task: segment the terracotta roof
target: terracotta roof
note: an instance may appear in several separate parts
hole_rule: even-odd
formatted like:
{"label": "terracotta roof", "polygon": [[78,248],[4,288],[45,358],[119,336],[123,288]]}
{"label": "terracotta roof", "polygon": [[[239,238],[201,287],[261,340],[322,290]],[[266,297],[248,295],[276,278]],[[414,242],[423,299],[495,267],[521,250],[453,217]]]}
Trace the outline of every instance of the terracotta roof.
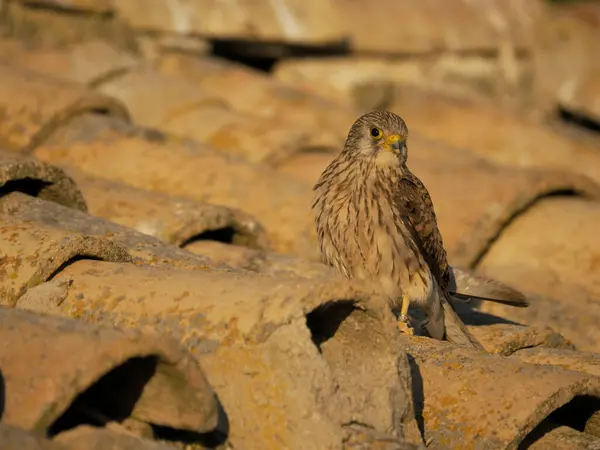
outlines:
{"label": "terracotta roof", "polygon": [[[268,449],[566,448],[596,448],[600,442],[600,307],[599,263],[600,173],[598,95],[591,41],[599,36],[595,6],[554,8],[541,2],[378,2],[257,0],[241,8],[235,1],[0,0],[0,448],[4,450],[229,448]],[[439,341],[398,333],[393,316],[371,289],[321,264],[310,207],[313,183],[344,142],[349,126],[363,110],[383,106],[404,115],[410,129],[409,164],[430,189],[451,263],[504,282],[528,294],[530,308],[513,308],[491,303],[459,306],[459,313],[490,354],[482,355]],[[586,140],[569,135],[553,113],[559,109],[586,119]],[[245,65],[272,59],[278,55],[270,72]]]}

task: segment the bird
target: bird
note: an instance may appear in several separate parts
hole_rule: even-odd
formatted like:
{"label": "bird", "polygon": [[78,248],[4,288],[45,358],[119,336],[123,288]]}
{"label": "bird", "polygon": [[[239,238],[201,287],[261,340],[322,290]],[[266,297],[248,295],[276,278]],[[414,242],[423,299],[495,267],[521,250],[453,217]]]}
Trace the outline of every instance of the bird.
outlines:
{"label": "bird", "polygon": [[482,350],[482,346],[470,333],[456,312],[452,301],[474,299],[495,301],[514,306],[527,306],[528,302],[523,294],[497,281],[474,276],[467,271],[450,266],[436,218],[433,203],[424,183],[408,169],[408,127],[401,117],[391,111],[377,110],[361,115],[351,127],[343,149],[324,170],[313,188],[314,193],[312,207],[321,257],[324,263],[335,268],[346,277],[372,283],[385,298],[393,311],[399,312],[398,325],[401,330],[413,333],[409,325],[408,308],[413,303],[425,313],[426,319],[422,324],[430,337]]}

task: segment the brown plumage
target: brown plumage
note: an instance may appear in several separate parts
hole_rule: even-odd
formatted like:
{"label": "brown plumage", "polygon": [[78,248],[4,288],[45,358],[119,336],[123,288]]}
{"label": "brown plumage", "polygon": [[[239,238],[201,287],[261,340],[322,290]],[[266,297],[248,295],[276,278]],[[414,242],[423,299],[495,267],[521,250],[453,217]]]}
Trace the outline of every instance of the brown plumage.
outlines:
{"label": "brown plumage", "polygon": [[427,315],[426,328],[432,337],[451,341],[481,349],[480,345],[469,333],[449,302],[450,288],[458,284],[452,269],[449,265],[431,199],[424,185],[406,166],[408,129],[400,117],[388,111],[374,111],[359,118],[352,126],[342,152],[324,171],[314,188],[315,192],[313,207],[321,252],[325,262],[335,267],[346,276],[374,283],[387,299],[391,307],[401,309],[401,320],[405,321],[409,303],[415,302]]}
{"label": "brown plumage", "polygon": [[473,299],[492,301],[516,307],[525,307],[529,305],[527,300],[523,294],[499,282],[481,277],[460,269],[451,267],[448,261],[441,234],[438,227],[433,203],[428,191],[420,179],[416,176],[406,166],[404,176],[399,183],[396,197],[399,208],[405,214],[415,230],[422,245],[422,250],[427,263],[439,278],[441,288],[450,292],[451,299],[459,299],[467,302]]}

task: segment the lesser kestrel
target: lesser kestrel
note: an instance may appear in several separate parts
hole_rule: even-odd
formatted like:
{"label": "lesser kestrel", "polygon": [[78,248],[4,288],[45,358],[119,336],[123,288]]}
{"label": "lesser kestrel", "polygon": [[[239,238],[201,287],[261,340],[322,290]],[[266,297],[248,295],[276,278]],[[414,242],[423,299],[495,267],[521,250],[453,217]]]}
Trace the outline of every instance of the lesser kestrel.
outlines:
{"label": "lesser kestrel", "polygon": [[[486,282],[464,282],[464,272],[453,271],[449,265],[430,196],[424,185],[407,167],[407,147],[408,129],[402,118],[388,111],[374,111],[360,117],[351,128],[342,152],[327,167],[314,187],[315,195],[313,205],[319,243],[324,261],[348,277],[372,282],[388,301],[392,308],[400,312],[399,325],[406,324],[409,305],[413,302],[425,312],[427,319],[424,324],[430,336],[481,349],[480,345],[468,331],[450,303],[451,290],[459,283],[476,289]],[[526,301],[521,294],[499,283],[491,284],[491,292],[500,298],[484,298],[518,306],[526,306]],[[461,297],[470,297],[465,293],[461,293]],[[462,275],[457,278],[454,273]]]}

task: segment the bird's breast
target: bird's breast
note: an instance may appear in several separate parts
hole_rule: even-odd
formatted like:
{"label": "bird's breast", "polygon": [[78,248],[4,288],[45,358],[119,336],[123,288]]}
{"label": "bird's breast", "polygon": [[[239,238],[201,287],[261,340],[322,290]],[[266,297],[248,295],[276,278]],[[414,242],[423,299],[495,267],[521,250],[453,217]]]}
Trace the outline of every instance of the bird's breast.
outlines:
{"label": "bird's breast", "polygon": [[[322,198],[317,217],[317,227],[321,249],[325,262],[337,268],[348,277],[374,282],[390,298],[399,298],[404,289],[420,295],[416,290],[424,290],[424,280],[419,275],[421,268],[420,256],[414,252],[414,246],[392,197],[380,191],[371,190],[366,186],[357,190],[351,195],[340,195],[330,192],[331,196]],[[371,195],[375,191],[379,195]]]}

